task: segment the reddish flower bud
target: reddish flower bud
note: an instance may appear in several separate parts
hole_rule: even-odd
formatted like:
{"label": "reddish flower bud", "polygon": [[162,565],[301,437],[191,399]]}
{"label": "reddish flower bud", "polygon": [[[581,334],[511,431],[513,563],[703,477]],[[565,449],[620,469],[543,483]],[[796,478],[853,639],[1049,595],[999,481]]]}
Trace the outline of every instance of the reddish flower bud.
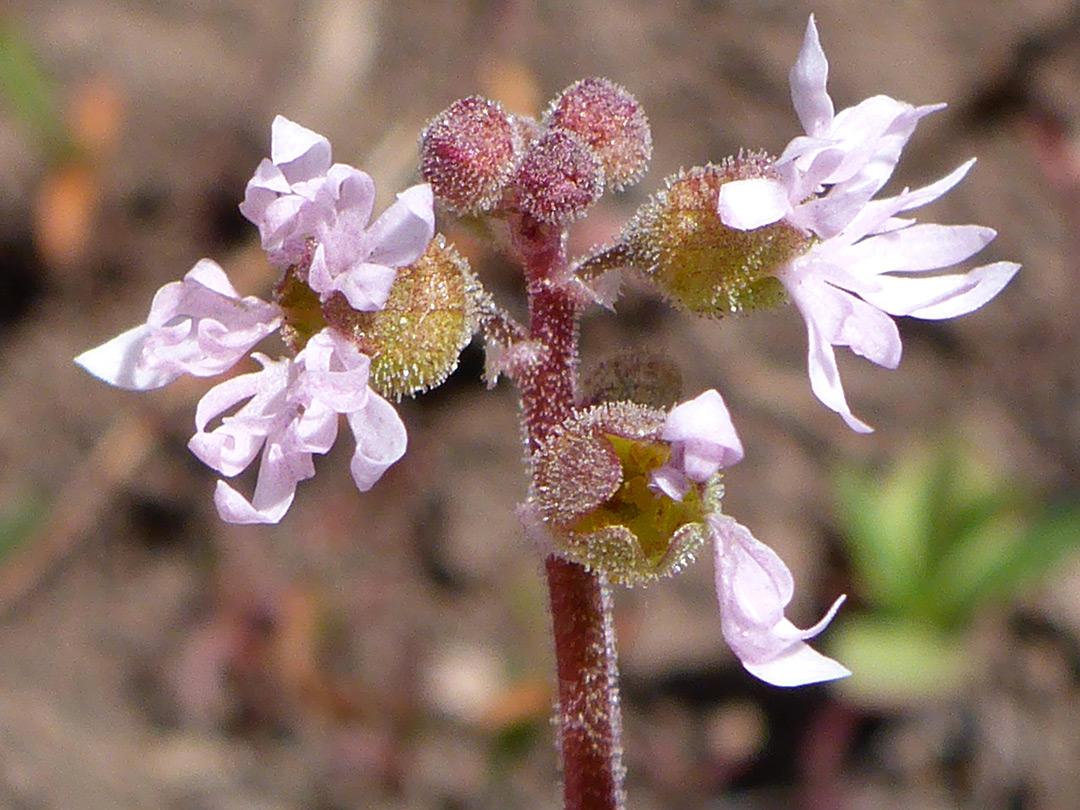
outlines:
{"label": "reddish flower bud", "polygon": [[646,117],[638,101],[622,87],[602,78],[589,78],[571,85],[557,97],[548,111],[545,120],[551,128],[575,132],[585,140],[598,154],[604,167],[606,183],[616,191],[638,182],[644,174],[651,152],[651,131]]}
{"label": "reddish flower bud", "polygon": [[559,226],[566,226],[582,215],[602,194],[604,177],[602,164],[597,154],[580,136],[566,130],[550,130],[530,146],[518,171],[516,182],[520,190],[519,204],[522,210],[540,221]]}
{"label": "reddish flower bud", "polygon": [[434,194],[452,212],[458,214],[476,213],[490,209],[500,200],[503,190],[518,162],[521,141],[519,131],[498,103],[476,96],[471,96],[455,102],[431,121],[421,135],[421,174],[432,187]]}

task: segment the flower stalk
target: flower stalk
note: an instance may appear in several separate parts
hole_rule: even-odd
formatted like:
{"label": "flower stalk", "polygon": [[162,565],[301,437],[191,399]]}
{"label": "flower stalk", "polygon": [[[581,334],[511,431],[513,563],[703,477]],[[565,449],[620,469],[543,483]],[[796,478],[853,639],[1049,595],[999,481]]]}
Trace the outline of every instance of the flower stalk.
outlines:
{"label": "flower stalk", "polygon": [[[616,649],[610,588],[602,575],[587,570],[582,565],[552,554],[545,560],[555,651],[559,703],[557,720],[566,810],[616,810],[623,807],[623,769],[621,755],[621,723]],[[567,286],[559,281],[565,278],[567,266],[563,228],[542,223],[527,214],[511,217],[512,239],[524,262],[529,305],[529,338],[542,348],[535,362],[519,376],[526,432],[531,451],[571,413],[575,398],[578,348],[578,308]]]}

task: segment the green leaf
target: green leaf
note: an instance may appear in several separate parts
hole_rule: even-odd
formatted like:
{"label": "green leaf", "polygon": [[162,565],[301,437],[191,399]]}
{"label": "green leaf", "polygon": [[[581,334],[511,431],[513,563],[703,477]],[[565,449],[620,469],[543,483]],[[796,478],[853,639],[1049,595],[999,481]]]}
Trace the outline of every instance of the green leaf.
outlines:
{"label": "green leaf", "polygon": [[54,147],[64,143],[67,139],[62,124],[58,116],[52,84],[41,69],[35,55],[20,32],[13,25],[0,23],[0,97],[5,107],[28,126],[47,144]]}
{"label": "green leaf", "polygon": [[951,694],[966,684],[978,667],[979,661],[967,638],[958,634],[943,632],[932,624],[864,615],[848,617],[828,634],[827,653],[852,670],[852,676],[836,683],[840,693],[859,705],[886,710],[902,709]]}
{"label": "green leaf", "polygon": [[22,544],[24,540],[31,536],[43,519],[45,510],[41,500],[35,497],[27,497],[12,504],[6,505],[0,512],[0,564],[6,561],[8,556]]}
{"label": "green leaf", "polygon": [[839,515],[848,539],[848,547],[860,586],[860,594],[869,602],[886,611],[903,613],[924,581],[931,522],[925,506],[929,493],[925,462],[911,461],[899,467],[884,481],[849,471],[840,475],[837,485]]}
{"label": "green leaf", "polygon": [[942,604],[953,621],[961,621],[977,608],[991,600],[1014,596],[1034,579],[1044,574],[1066,554],[1080,546],[1080,504],[1052,508],[1032,525],[1026,527],[1024,519],[1016,513],[1002,512],[996,518],[969,533],[937,573],[935,585]]}

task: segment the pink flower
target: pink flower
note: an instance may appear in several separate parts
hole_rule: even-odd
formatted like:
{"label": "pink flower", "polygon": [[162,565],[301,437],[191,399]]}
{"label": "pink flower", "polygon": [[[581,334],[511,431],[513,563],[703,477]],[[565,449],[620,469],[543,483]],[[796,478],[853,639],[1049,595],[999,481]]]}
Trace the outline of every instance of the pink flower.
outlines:
{"label": "pink flower", "polygon": [[315,240],[307,282],[325,300],[336,291],[342,293],[356,311],[380,310],[386,301],[398,268],[413,263],[423,254],[434,233],[433,196],[429,185],[417,185],[399,194],[396,202],[369,226],[375,200],[375,187],[370,175],[345,164],[332,164],[329,140],[279,115],[272,125],[271,159],[263,159],[248,185],[240,211],[259,228],[262,244],[274,264],[283,268],[300,263],[306,255],[308,240]]}
{"label": "pink flower", "polygon": [[[263,371],[237,376],[214,387],[200,400],[196,412],[196,432],[188,446],[201,461],[229,478],[247,468],[261,448],[262,458],[253,498],[249,501],[222,480],[218,482],[214,501],[223,520],[233,523],[278,523],[293,501],[297,483],[315,475],[311,454],[327,452],[336,440],[339,414],[345,414],[357,442],[350,468],[359,491],[367,491],[387,468],[402,456],[406,447],[406,430],[392,406],[368,387],[369,358],[329,327],[313,337],[295,359],[273,360],[255,353]],[[247,403],[213,430],[206,431],[208,423],[246,399]]]}
{"label": "pink flower", "polygon": [[896,216],[935,201],[962,179],[975,161],[969,161],[935,183],[885,199],[872,199],[888,180],[920,118],[944,105],[914,106],[880,95],[835,114],[826,87],[828,65],[811,15],[800,54],[790,74],[792,99],[806,135],[795,138],[776,162],[779,178],[757,178],[730,182],[721,187],[719,205],[721,220],[730,227],[748,231],[783,219],[812,237],[809,249],[776,272],[806,322],[809,342],[808,365],[814,394],[859,433],[873,430],[851,413],[841,384],[833,347],[842,346],[886,368],[898,367],[902,347],[896,326],[890,315],[935,319],[955,317],[977,309],[997,295],[1019,270],[1018,263],[998,262],[957,274],[913,275],[943,270],[967,259],[987,245],[996,235],[989,227],[924,224]]}
{"label": "pink flower", "polygon": [[722,633],[729,646],[750,673],[775,686],[798,686],[849,676],[850,671],[837,662],[813,650],[805,641],[819,634],[835,615],[845,597],[839,597],[821,620],[808,630],[800,630],[784,616],[784,610],[792,599],[794,586],[790,571],[772,549],[755,539],[749,531],[730,517],[714,514],[707,518],[715,542],[717,595],[721,614]]}
{"label": "pink flower", "polygon": [[[799,630],[783,614],[792,597],[794,585],[790,571],[770,548],[755,539],[749,531],[731,518],[714,512],[705,518],[715,545],[716,588],[724,640],[750,673],[774,686],[796,686],[843,677],[851,673],[837,662],[819,654],[804,642],[824,629],[845,599],[841,595],[822,620],[808,630]],[[692,400],[678,405],[669,413],[660,438],[672,443],[672,460],[652,473],[652,487],[680,502],[693,482],[705,483],[720,470],[743,459],[743,448],[720,393],[710,389]]]}
{"label": "pink flower", "polygon": [[668,463],[652,472],[651,477],[653,487],[677,501],[681,501],[689,488],[690,482],[705,483],[721,468],[733,465],[742,459],[744,453],[727,408],[720,394],[711,388],[694,399],[674,407],[666,419],[660,438],[672,444],[672,458]]}
{"label": "pink flower", "polygon": [[[327,452],[336,439],[339,414],[345,414],[358,444],[350,466],[357,488],[365,492],[406,450],[406,431],[394,408],[368,386],[369,359],[330,327],[315,335],[295,358],[274,360],[258,353],[254,354],[263,371],[231,378],[209,390],[196,409],[196,432],[188,446],[203,462],[229,478],[246,469],[262,449],[262,460],[253,498],[250,502],[224,482],[219,482],[214,501],[222,520],[234,523],[275,523],[281,520],[293,500],[297,483],[315,474],[311,454]],[[77,357],[75,361],[92,374],[112,384],[137,391],[158,388],[187,373],[199,376],[219,375],[231,368],[259,341],[279,327],[282,313],[277,306],[254,297],[240,298],[217,263],[204,258],[181,281],[168,284],[156,293],[147,322]],[[247,403],[213,430],[207,432],[208,423],[246,399]]]}

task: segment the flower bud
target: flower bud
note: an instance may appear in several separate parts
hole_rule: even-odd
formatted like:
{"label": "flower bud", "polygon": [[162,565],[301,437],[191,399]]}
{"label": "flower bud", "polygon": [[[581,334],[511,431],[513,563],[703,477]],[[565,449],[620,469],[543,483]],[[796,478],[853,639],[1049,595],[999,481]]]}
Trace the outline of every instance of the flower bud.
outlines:
{"label": "flower bud", "polygon": [[421,174],[432,187],[434,194],[454,214],[477,213],[491,209],[499,202],[504,188],[516,167],[521,149],[520,130],[497,103],[477,96],[471,96],[455,102],[431,121],[421,134]]}
{"label": "flower bud", "polygon": [[595,151],[579,136],[569,131],[553,129],[548,131],[530,146],[518,170],[515,180],[519,190],[519,205],[523,211],[538,220],[555,226],[566,226],[582,215],[602,195],[604,178],[602,163]]}
{"label": "flower bud", "polygon": [[371,359],[369,385],[381,395],[398,399],[405,395],[411,396],[440,385],[457,366],[460,353],[470,340],[476,326],[476,303],[480,289],[466,262],[440,233],[434,238],[418,261],[399,270],[385,307],[376,312],[357,312],[340,294],[331,298],[323,309],[329,324],[348,337]]}
{"label": "flower bud", "polygon": [[634,403],[605,403],[576,413],[548,436],[535,454],[533,506],[550,531],[558,553],[607,575],[611,581],[623,584],[645,583],[675,573],[690,561],[706,537],[705,516],[718,508],[721,491],[718,475],[705,484],[691,486],[680,500],[675,500],[653,485],[651,474],[665,465],[672,458],[672,446],[660,438],[667,415],[663,411]]}
{"label": "flower bud", "polygon": [[717,317],[746,310],[776,306],[785,300],[783,287],[774,274],[809,247],[808,236],[784,221],[747,231],[733,229],[722,223],[718,212],[719,188],[728,181],[773,176],[772,160],[756,152],[686,171],[668,179],[666,190],[658,193],[639,210],[621,237],[632,266],[646,274],[672,303],[694,314]]}
{"label": "flower bud", "polygon": [[678,402],[682,387],[682,377],[676,364],[668,357],[635,348],[629,348],[603,360],[587,374],[583,376],[580,388],[582,400],[587,406],[607,402],[629,401],[658,408],[670,408]]}
{"label": "flower bud", "polygon": [[598,155],[603,166],[607,185],[618,191],[639,181],[644,174],[651,152],[652,144],[649,123],[639,103],[627,90],[605,79],[589,78],[575,83],[562,92],[553,102],[544,119],[550,128],[574,132],[585,140]]}

